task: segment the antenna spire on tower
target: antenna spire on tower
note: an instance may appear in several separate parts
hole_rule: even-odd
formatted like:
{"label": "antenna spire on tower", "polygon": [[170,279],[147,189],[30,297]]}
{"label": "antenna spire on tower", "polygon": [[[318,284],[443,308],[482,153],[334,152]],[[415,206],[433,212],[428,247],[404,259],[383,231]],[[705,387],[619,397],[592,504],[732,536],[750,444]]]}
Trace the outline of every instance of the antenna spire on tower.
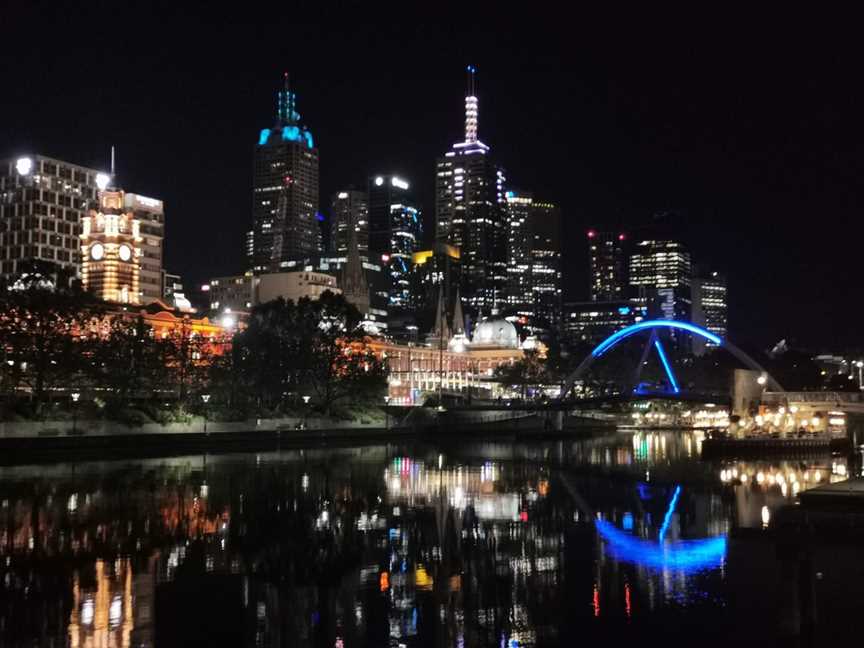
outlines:
{"label": "antenna spire on tower", "polygon": [[113,144],[111,147],[111,176],[113,180],[113,178],[115,174],[115,148]]}
{"label": "antenna spire on tower", "polygon": [[277,108],[277,115],[279,123],[283,125],[296,123],[299,118],[295,109],[295,99],[290,86],[290,76],[288,71],[283,72],[283,89],[278,93]]}
{"label": "antenna spire on tower", "polygon": [[472,65],[467,65],[468,80],[467,93],[465,101],[466,110],[465,131],[465,142],[477,142],[478,118],[478,101],[476,96],[475,81],[476,67]]}

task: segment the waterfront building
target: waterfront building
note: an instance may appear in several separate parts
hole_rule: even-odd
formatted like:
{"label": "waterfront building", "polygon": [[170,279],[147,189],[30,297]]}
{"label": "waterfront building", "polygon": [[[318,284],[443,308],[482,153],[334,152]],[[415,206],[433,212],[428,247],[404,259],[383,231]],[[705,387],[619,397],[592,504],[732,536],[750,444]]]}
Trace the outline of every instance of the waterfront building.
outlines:
{"label": "waterfront building", "polygon": [[408,405],[419,405],[439,391],[479,398],[494,398],[502,393],[502,386],[494,377],[496,368],[522,360],[524,356],[514,325],[501,318],[491,317],[479,323],[472,340],[454,330],[458,322],[445,322],[440,326],[446,338],[429,345],[401,344],[380,339],[369,341],[369,347],[387,361],[389,370],[388,393],[391,404]]}
{"label": "waterfront building", "polygon": [[473,316],[480,309],[490,310],[499,300],[503,302],[507,284],[507,240],[504,187],[505,177],[503,169],[496,164],[490,153],[490,147],[478,139],[479,104],[475,89],[474,66],[468,66],[468,90],[465,99],[465,129],[464,140],[455,144],[436,164],[435,237],[437,241],[447,243],[460,249],[462,265],[461,284],[463,300]]}
{"label": "waterfront building", "polygon": [[627,235],[621,232],[603,231],[590,228],[587,233],[589,255],[589,293],[591,301],[619,301],[628,297],[626,277],[627,264],[626,251]]}
{"label": "waterfront building", "polygon": [[[727,333],[727,314],[728,310],[727,299],[727,284],[725,276],[715,271],[697,273],[693,278],[692,285],[692,322],[725,339]],[[705,349],[707,343],[702,337],[694,341],[694,353],[701,354]]]}
{"label": "waterfront building", "polygon": [[140,232],[140,223],[127,208],[123,190],[103,188],[99,193],[99,209],[93,209],[82,219],[80,241],[82,262],[81,277],[83,288],[105,301],[129,304],[142,304],[140,285],[140,269],[143,239]]}
{"label": "waterfront building", "polygon": [[283,90],[278,93],[276,122],[273,127],[261,130],[254,155],[251,251],[247,239],[247,253],[251,252],[252,265],[254,272],[264,272],[282,269],[287,261],[318,255],[321,250],[321,233],[319,225],[319,155],[311,133],[301,122],[296,107],[296,95],[291,91],[286,72]]}
{"label": "waterfront building", "polygon": [[336,193],[331,200],[330,235],[329,252],[334,255],[346,256],[348,252],[350,239],[350,227],[356,229],[360,258],[369,258],[369,196],[366,192],[353,189],[347,189]]}
{"label": "waterfront building", "polygon": [[396,175],[377,175],[369,178],[369,255],[376,263],[380,260],[383,270],[372,292],[372,304],[393,315],[408,309],[410,298],[410,269],[413,254],[419,249],[422,236],[421,213],[408,181]]}
{"label": "waterfront building", "polygon": [[645,239],[637,243],[630,257],[629,270],[629,283],[633,299],[642,306],[647,307],[649,316],[653,318],[690,321],[691,315],[691,278],[692,274],[690,254],[682,243],[672,240]]}
{"label": "waterfront building", "polygon": [[163,245],[165,226],[164,206],[162,200],[146,197],[138,194],[126,193],[124,199],[125,208],[139,224],[139,231],[141,235],[139,265],[139,280],[142,304],[163,298]]}
{"label": "waterfront building", "polygon": [[80,276],[80,243],[81,223],[91,210],[97,206],[99,183],[107,186],[109,176],[97,170],[40,155],[33,154],[0,161],[0,276],[7,278],[17,277],[26,272],[38,271],[57,279],[62,276],[66,281]]}

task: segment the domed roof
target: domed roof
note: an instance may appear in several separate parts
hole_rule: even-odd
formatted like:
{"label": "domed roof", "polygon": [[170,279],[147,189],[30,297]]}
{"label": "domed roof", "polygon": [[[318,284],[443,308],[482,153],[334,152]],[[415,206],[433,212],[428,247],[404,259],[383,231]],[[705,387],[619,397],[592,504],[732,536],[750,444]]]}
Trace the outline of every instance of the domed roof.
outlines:
{"label": "domed roof", "polygon": [[472,342],[472,347],[482,346],[500,348],[508,348],[515,349],[519,348],[519,339],[515,326],[504,318],[494,317],[488,318],[484,318],[476,327],[473,335]]}

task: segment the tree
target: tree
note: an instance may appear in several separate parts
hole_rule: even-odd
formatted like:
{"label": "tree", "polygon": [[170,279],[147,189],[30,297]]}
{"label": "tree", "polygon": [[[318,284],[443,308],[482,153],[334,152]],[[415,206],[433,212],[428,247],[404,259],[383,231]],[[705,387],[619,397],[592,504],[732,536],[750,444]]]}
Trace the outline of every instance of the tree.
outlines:
{"label": "tree", "polygon": [[360,325],[360,313],[341,296],[327,291],[317,300],[302,299],[297,303],[279,299],[254,307],[246,329],[235,337],[232,363],[240,374],[247,393],[259,406],[275,408],[285,405],[288,395],[305,393],[315,397],[315,402],[328,414],[333,405],[350,396],[364,398],[385,386],[385,367],[366,345]]}
{"label": "tree", "polygon": [[235,336],[231,358],[234,373],[241,377],[241,387],[236,396],[245,402],[252,400],[259,408],[274,408],[283,404],[287,395],[297,390],[300,382],[299,371],[302,335],[299,326],[297,306],[292,302],[280,298],[254,307],[246,329]]}
{"label": "tree", "polygon": [[529,385],[536,385],[542,382],[545,375],[545,367],[538,353],[534,350],[526,350],[522,359],[508,365],[502,365],[496,368],[495,375],[507,384],[518,387],[523,399],[527,398],[527,389]]}
{"label": "tree", "polygon": [[24,385],[29,388],[32,400],[37,407],[46,400],[53,390],[63,387],[72,388],[81,380],[84,363],[82,339],[86,338],[88,327],[101,306],[90,296],[77,289],[57,289],[39,275],[28,275],[3,290],[0,299],[0,343],[3,349],[4,368],[12,374],[9,383],[13,386]]}
{"label": "tree", "polygon": [[87,371],[94,383],[109,392],[118,402],[125,402],[149,392],[164,376],[158,344],[153,335],[153,330],[140,315],[133,318],[115,315],[106,317],[99,331],[90,337]]}
{"label": "tree", "polygon": [[169,333],[157,338],[157,354],[159,359],[156,366],[163,369],[164,381],[159,381],[173,392],[179,403],[183,404],[187,402],[191,394],[202,391],[207,385],[208,373],[213,354],[208,341],[192,329],[188,319],[184,318],[177,326],[173,327]]}
{"label": "tree", "polygon": [[358,402],[375,396],[386,388],[386,366],[374,353],[367,344],[365,335],[360,326],[360,313],[340,295],[326,291],[317,301],[301,300],[298,306],[301,314],[302,329],[309,343],[303,345],[301,372],[324,412],[329,414],[334,405],[350,396]]}

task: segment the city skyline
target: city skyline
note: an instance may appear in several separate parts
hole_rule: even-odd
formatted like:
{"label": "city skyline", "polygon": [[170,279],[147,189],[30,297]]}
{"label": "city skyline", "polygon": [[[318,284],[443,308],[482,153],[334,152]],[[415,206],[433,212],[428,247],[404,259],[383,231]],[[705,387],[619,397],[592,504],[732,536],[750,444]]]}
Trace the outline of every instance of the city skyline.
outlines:
{"label": "city skyline", "polygon": [[[766,345],[788,336],[815,345],[826,332],[847,343],[835,324],[854,295],[845,277],[854,270],[850,246],[861,226],[851,220],[858,197],[845,183],[855,167],[835,127],[817,115],[831,115],[843,125],[848,109],[826,83],[775,112],[794,89],[792,67],[776,69],[766,90],[757,87],[759,65],[749,73],[744,66],[753,45],[725,59],[708,50],[642,80],[620,66],[636,49],[635,41],[612,61],[596,64],[601,47],[593,42],[572,53],[554,39],[537,50],[538,66],[513,65],[519,54],[541,42],[533,35],[511,53],[484,51],[487,37],[433,61],[420,55],[380,66],[369,65],[382,47],[371,43],[353,62],[299,52],[319,35],[329,44],[348,33],[348,25],[334,24],[329,33],[310,25],[296,46],[268,49],[268,60],[210,51],[215,63],[209,67],[169,26],[156,65],[148,70],[131,56],[109,54],[95,44],[84,50],[107,67],[105,78],[125,75],[136,90],[122,104],[132,118],[112,115],[99,77],[74,90],[69,75],[53,72],[54,89],[31,87],[22,81],[35,64],[23,58],[9,78],[23,101],[0,109],[11,131],[1,149],[6,158],[22,153],[43,154],[92,168],[106,168],[110,144],[117,145],[119,185],[164,200],[166,213],[165,267],[191,284],[244,270],[242,238],[250,220],[251,150],[261,126],[271,122],[273,94],[286,68],[304,105],[303,116],[321,151],[321,206],[341,187],[361,183],[374,168],[402,175],[416,185],[428,232],[434,212],[432,178],[434,159],[457,139],[463,123],[464,65],[476,63],[483,132],[514,184],[561,206],[565,245],[565,299],[587,299],[586,259],[582,244],[587,227],[632,228],[650,220],[652,213],[680,206],[689,216],[688,243],[697,259],[729,276],[731,335]],[[59,88],[69,100],[65,113],[53,121],[43,117],[44,92]],[[837,227],[800,234],[817,206],[831,212]],[[447,32],[438,24],[410,27],[422,43],[434,42]],[[724,64],[740,75],[737,81],[725,81],[726,96],[709,85]],[[206,87],[221,75],[220,101],[204,110]],[[676,61],[670,47],[658,46],[648,58],[652,63]],[[404,83],[416,100],[390,105]],[[359,24],[349,44],[371,32],[369,24]],[[83,109],[82,93],[105,97]],[[255,30],[241,28],[237,43],[248,42]],[[747,107],[770,92],[777,94],[752,111]],[[812,256],[817,249],[835,252],[825,259]],[[199,225],[209,219],[216,225],[203,234]],[[571,74],[562,74],[562,63],[576,65]],[[836,228],[846,228],[848,235],[835,237]],[[631,61],[637,71],[649,62]],[[548,34],[561,33],[547,23]]]}

